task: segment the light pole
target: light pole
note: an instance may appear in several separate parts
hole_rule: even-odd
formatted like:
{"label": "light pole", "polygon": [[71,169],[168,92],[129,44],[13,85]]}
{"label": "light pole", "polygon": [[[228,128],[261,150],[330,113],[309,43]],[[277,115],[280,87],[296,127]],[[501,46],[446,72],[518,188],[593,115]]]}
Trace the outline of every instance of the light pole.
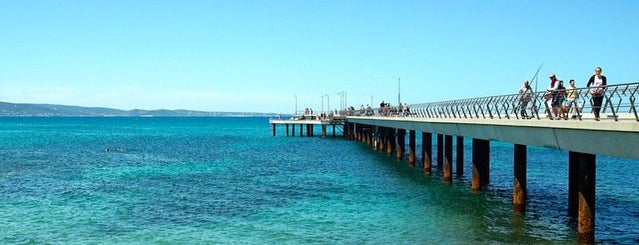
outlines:
{"label": "light pole", "polygon": [[370,103],[369,106],[373,107],[373,101],[374,95],[369,96],[371,97]]}
{"label": "light pole", "polygon": [[295,110],[293,116],[297,115],[297,96],[295,95],[293,95],[295,103],[295,108],[294,106]]}
{"label": "light pole", "polygon": [[327,110],[330,111],[330,98],[328,94],[323,95],[327,97]]}
{"label": "light pole", "polygon": [[344,91],[340,91],[340,92],[336,94],[340,95],[340,109],[346,109],[347,105],[347,93]]}
{"label": "light pole", "polygon": [[321,112],[324,112],[324,95],[321,95],[322,102],[321,103]]}

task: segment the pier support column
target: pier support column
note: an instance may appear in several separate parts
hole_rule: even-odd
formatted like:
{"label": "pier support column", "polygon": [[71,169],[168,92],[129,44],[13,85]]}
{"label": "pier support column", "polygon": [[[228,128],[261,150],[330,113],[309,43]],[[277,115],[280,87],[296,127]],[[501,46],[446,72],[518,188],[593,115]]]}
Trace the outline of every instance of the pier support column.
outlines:
{"label": "pier support column", "polygon": [[272,132],[273,136],[276,136],[276,124],[272,124]]}
{"label": "pier support column", "polygon": [[351,123],[345,122],[342,127],[343,127],[343,136],[344,138],[348,138],[349,136],[349,128],[351,127]]}
{"label": "pier support column", "polygon": [[347,130],[346,132],[347,128],[347,124],[346,123],[342,125],[342,137],[346,138],[347,136]]}
{"label": "pier support column", "polygon": [[295,136],[295,128],[296,128],[294,124],[292,126],[291,124],[292,130],[292,136]]}
{"label": "pier support column", "polygon": [[578,217],[578,243],[583,244],[594,244],[595,238],[595,194],[596,160],[596,155],[593,154],[579,153],[579,194]]}
{"label": "pier support column", "polygon": [[579,161],[580,153],[570,151],[569,154],[568,184],[568,213],[569,217],[577,218],[578,214],[579,194]]}
{"label": "pier support column", "polygon": [[377,126],[373,126],[371,129],[371,134],[372,148],[375,150],[377,150],[378,145],[378,141],[377,139],[379,127]]}
{"label": "pier support column", "polygon": [[289,136],[289,124],[285,124],[286,132],[286,136]]}
{"label": "pier support column", "polygon": [[353,123],[349,128],[349,139],[354,140],[355,138],[355,130],[357,126],[357,124]]}
{"label": "pier support column", "polygon": [[350,128],[351,132],[350,130],[350,139],[352,140],[356,140],[356,136],[357,128],[359,127],[358,124],[354,123],[353,125],[354,126]]}
{"label": "pier support column", "polygon": [[490,144],[490,140],[473,139],[472,148],[472,162],[473,166],[472,181],[472,189],[477,191],[481,190],[481,186],[489,183],[489,176]]}
{"label": "pier support column", "polygon": [[431,160],[432,152],[432,133],[424,132],[422,132],[422,151],[423,163],[424,173],[429,174],[432,172],[432,164]]}
{"label": "pier support column", "polygon": [[380,127],[379,130],[379,138],[378,136],[379,145],[378,149],[383,152],[385,151],[386,143],[386,128],[384,127]]}
{"label": "pier support column", "polygon": [[324,124],[321,125],[321,131],[322,129],[321,134],[321,138],[326,138],[326,125]]}
{"label": "pier support column", "polygon": [[415,152],[416,144],[415,140],[416,135],[414,130],[410,130],[409,133],[409,152],[408,161],[410,166],[414,166],[415,164]]}
{"label": "pier support column", "polygon": [[521,213],[525,212],[526,199],[527,187],[527,145],[514,144],[514,171],[513,204],[513,208],[514,212]]}
{"label": "pier support column", "polygon": [[304,124],[300,124],[300,128],[299,126],[300,132],[299,133],[300,137],[303,137],[303,130]]}
{"label": "pier support column", "polygon": [[397,148],[396,146],[397,159],[399,160],[403,159],[403,157],[405,149],[405,140],[406,130],[404,129],[397,129]]}
{"label": "pier support column", "polygon": [[395,134],[395,129],[393,128],[387,128],[386,133],[387,131],[387,136],[386,138],[387,142],[386,146],[387,154],[390,155],[391,155],[395,148],[396,143]]}
{"label": "pier support column", "polygon": [[444,135],[440,134],[437,134],[437,166],[438,168],[442,168],[443,164],[444,144]]}
{"label": "pier support column", "polygon": [[444,138],[444,163],[443,168],[444,172],[443,175],[444,181],[448,182],[452,181],[452,155],[453,155],[452,151],[453,147],[453,139],[452,135],[445,135]]}
{"label": "pier support column", "polygon": [[362,137],[361,141],[366,144],[369,144],[369,128],[367,128],[371,126],[367,126],[362,129]]}
{"label": "pier support column", "polygon": [[334,123],[332,126],[332,136],[335,137],[336,135],[336,126]]}
{"label": "pier support column", "polygon": [[463,163],[464,161],[464,137],[462,136],[457,136],[456,142],[457,146],[456,151],[457,156],[456,157],[456,174],[459,176],[463,175],[464,169]]}

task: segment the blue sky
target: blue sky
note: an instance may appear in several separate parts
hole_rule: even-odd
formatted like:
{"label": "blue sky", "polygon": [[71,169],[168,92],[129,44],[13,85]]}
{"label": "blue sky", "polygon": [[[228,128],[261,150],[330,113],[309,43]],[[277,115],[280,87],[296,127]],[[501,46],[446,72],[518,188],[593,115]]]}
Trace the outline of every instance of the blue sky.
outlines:
{"label": "blue sky", "polygon": [[293,113],[296,96],[299,109],[311,106],[316,111],[340,106],[339,92],[346,91],[348,104],[357,107],[371,102],[377,106],[382,99],[397,105],[398,79],[401,79],[401,99],[408,104],[515,93],[525,79],[530,79],[541,63],[545,62],[540,74],[538,90],[548,86],[548,75],[553,72],[562,80],[574,79],[583,87],[596,66],[601,66],[610,83],[639,82],[639,1],[496,1],[223,1],[24,1],[0,0],[0,101],[23,103],[48,103],[133,109],[187,109],[211,111],[277,112]]}

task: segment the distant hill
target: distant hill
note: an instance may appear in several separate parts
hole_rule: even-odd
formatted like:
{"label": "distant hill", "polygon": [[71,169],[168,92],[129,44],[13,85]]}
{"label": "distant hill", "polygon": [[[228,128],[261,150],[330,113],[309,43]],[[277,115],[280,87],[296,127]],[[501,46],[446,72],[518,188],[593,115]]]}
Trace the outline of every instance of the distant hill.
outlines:
{"label": "distant hill", "polygon": [[211,112],[187,110],[143,110],[139,109],[129,110],[123,110],[98,107],[88,107],[61,105],[45,104],[26,104],[16,103],[0,102],[0,116],[220,116],[267,117],[275,116],[278,114],[272,113],[233,112]]}

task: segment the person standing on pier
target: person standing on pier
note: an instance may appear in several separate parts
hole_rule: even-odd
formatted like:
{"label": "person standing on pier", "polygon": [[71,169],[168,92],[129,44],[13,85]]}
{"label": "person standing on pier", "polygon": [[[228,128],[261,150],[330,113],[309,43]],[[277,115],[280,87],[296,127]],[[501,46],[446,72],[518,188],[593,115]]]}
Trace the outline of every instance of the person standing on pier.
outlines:
{"label": "person standing on pier", "polygon": [[551,82],[544,95],[545,101],[544,105],[545,104],[547,114],[552,120],[553,118],[553,110],[552,110],[554,106],[555,98],[556,97],[559,84],[559,80],[556,78],[555,74],[551,74],[549,77],[551,81]]}
{"label": "person standing on pier", "polygon": [[523,85],[519,90],[520,111],[520,116],[521,114],[522,119],[530,119],[526,111],[527,106],[531,99],[532,95],[532,90],[528,80],[525,80]]}
{"label": "person standing on pier", "polygon": [[[607,80],[605,76],[601,75],[602,71],[602,67],[595,67],[595,74],[591,76],[586,86],[590,88],[590,92],[592,96],[593,112],[595,116],[595,120],[598,121],[600,120],[600,113],[601,107],[603,100],[603,96],[605,91],[605,87],[607,84]],[[592,84],[592,89],[591,87]]]}
{"label": "person standing on pier", "polygon": [[566,111],[564,111],[565,115],[564,115],[567,119],[570,110],[572,110],[572,114],[571,118],[576,119],[577,117],[578,111],[577,100],[579,96],[579,92],[576,89],[575,84],[575,80],[571,79],[568,86],[566,90]]}
{"label": "person standing on pier", "polygon": [[[558,80],[558,84],[552,100],[552,107],[554,119],[557,120],[564,116],[563,109],[563,104],[565,96],[565,88],[562,80]],[[566,119],[568,118],[563,118]]]}

